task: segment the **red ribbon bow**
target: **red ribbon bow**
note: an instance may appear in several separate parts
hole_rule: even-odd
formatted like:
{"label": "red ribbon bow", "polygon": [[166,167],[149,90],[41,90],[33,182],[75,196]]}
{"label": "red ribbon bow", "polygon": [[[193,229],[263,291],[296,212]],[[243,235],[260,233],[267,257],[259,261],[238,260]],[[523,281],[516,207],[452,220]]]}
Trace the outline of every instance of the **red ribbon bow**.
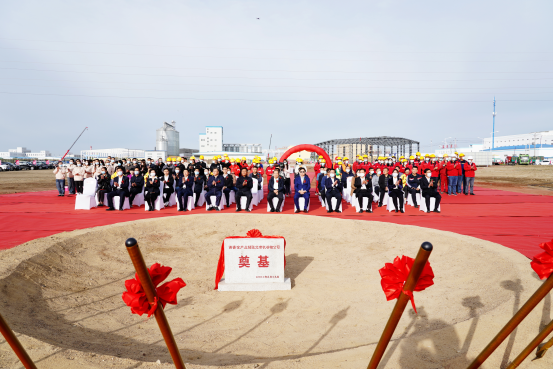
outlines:
{"label": "red ribbon bow", "polygon": [[[381,285],[388,301],[399,298],[400,294],[403,293],[408,296],[416,313],[417,313],[413,295],[413,291],[404,290],[403,288],[415,260],[406,256],[402,256],[401,258],[397,257],[395,258],[393,263],[386,263],[383,268],[379,270],[381,277]],[[414,291],[421,291],[434,284],[433,280],[434,276],[432,269],[429,262],[427,262],[415,287]]]}
{"label": "red ribbon bow", "polygon": [[149,269],[149,273],[155,288],[157,296],[152,304],[149,303],[143,288],[139,280],[138,274],[135,274],[135,278],[124,281],[127,291],[122,294],[122,298],[126,305],[130,307],[133,314],[137,314],[141,316],[146,312],[150,318],[154,313],[160,301],[163,309],[167,303],[177,305],[177,294],[181,288],[185,287],[186,283],[180,278],[176,278],[157,287],[161,282],[165,280],[172,271],[171,267],[162,266],[158,263],[154,263]]}
{"label": "red ribbon bow", "polygon": [[531,264],[532,269],[536,272],[541,280],[546,279],[550,276],[553,271],[553,240],[549,242],[541,243],[539,247],[546,251],[533,257]]}
{"label": "red ribbon bow", "polygon": [[253,229],[247,232],[247,237],[263,237],[262,233],[257,229]]}

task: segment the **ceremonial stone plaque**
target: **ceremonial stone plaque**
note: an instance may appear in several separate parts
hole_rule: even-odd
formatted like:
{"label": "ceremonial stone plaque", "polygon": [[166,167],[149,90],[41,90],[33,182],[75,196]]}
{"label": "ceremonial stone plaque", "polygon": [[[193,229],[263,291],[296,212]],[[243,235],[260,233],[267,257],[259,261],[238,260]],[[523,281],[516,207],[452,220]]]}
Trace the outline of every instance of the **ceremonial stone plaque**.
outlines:
{"label": "ceremonial stone plaque", "polygon": [[287,290],[291,290],[291,283],[289,278],[284,278],[284,238],[226,238],[223,243],[225,268],[225,278],[220,281],[218,287],[219,291],[256,291]]}

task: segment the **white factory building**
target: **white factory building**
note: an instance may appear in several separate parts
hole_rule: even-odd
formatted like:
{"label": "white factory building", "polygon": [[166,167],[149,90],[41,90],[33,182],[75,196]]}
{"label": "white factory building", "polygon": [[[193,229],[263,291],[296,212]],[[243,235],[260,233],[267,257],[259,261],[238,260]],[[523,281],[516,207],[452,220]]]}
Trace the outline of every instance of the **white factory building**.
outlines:
{"label": "white factory building", "polygon": [[503,160],[506,156],[511,156],[523,154],[527,154],[531,157],[535,156],[537,157],[542,156],[549,159],[553,158],[553,130],[545,131],[514,135],[502,136],[496,136],[494,140],[494,147],[492,151],[491,147],[492,137],[484,139],[482,143],[469,145],[468,147],[460,147],[454,148],[452,147],[435,150],[435,155],[452,154],[455,152],[463,153],[468,156],[473,156],[477,165],[489,165],[493,159],[499,159]]}
{"label": "white factory building", "polygon": [[[553,130],[545,131],[522,134],[503,136],[496,136],[494,139],[494,152],[496,149],[511,148],[522,149],[536,146],[539,148],[551,146],[553,145]],[[492,137],[488,138],[485,138],[483,144],[483,150],[488,150],[492,148]]]}
{"label": "white factory building", "polygon": [[223,134],[223,126],[205,126],[205,133],[199,133],[199,152],[194,154],[196,156],[203,155],[207,161],[215,156],[227,154],[231,158],[239,158],[246,157],[247,160],[251,160],[256,156],[262,156],[262,144],[228,143],[224,143]]}
{"label": "white factory building", "polygon": [[6,152],[0,152],[0,158],[8,159],[13,158],[32,158],[42,160],[52,158],[51,152],[47,150],[42,150],[37,152],[33,152],[25,147],[18,147],[15,149],[10,149]]}

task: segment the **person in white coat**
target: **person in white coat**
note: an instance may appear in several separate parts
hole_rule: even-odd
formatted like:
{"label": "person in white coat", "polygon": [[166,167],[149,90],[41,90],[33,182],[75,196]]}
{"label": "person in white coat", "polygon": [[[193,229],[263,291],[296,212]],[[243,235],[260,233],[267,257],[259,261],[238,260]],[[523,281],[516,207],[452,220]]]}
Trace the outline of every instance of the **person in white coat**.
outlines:
{"label": "person in white coat", "polygon": [[65,178],[67,173],[67,169],[63,167],[63,164],[60,160],[57,165],[53,172],[54,172],[56,180],[56,185],[58,192],[58,196],[64,196],[65,194]]}

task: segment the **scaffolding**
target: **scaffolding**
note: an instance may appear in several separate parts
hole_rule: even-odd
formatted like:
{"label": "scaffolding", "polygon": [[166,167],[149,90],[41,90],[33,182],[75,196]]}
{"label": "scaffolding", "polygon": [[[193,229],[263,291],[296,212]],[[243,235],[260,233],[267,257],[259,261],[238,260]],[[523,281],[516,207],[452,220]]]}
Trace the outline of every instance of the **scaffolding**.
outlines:
{"label": "scaffolding", "polygon": [[[420,142],[404,138],[384,136],[372,137],[328,140],[323,142],[317,143],[315,145],[325,150],[334,161],[334,156],[346,156],[353,160],[358,155],[368,155],[371,161],[376,159],[379,156],[409,156],[413,154],[413,145],[416,145],[416,152],[420,151]],[[311,159],[316,161],[316,154],[312,153]]]}

